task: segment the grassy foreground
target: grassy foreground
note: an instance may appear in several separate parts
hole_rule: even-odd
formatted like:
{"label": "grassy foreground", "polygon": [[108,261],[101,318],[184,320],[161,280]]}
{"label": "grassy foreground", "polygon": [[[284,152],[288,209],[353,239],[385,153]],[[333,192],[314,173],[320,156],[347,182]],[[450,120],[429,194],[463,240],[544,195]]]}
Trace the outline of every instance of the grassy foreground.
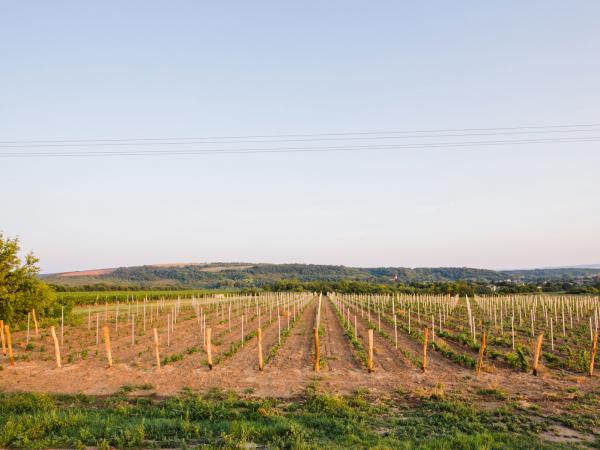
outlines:
{"label": "grassy foreground", "polygon": [[[185,391],[176,397],[161,398],[148,393],[152,386],[126,386],[117,394],[107,397],[53,395],[22,393],[0,393],[0,447],[53,448],[114,447],[175,448],[379,448],[491,449],[522,448],[567,448],[566,444],[543,443],[538,434],[548,430],[552,424],[507,402],[495,408],[476,409],[473,405],[433,395],[410,400],[400,392],[380,401],[361,391],[346,397],[318,393],[312,386],[303,397],[292,401],[248,398],[231,393],[218,391],[202,394]],[[598,446],[597,440],[586,445]]]}

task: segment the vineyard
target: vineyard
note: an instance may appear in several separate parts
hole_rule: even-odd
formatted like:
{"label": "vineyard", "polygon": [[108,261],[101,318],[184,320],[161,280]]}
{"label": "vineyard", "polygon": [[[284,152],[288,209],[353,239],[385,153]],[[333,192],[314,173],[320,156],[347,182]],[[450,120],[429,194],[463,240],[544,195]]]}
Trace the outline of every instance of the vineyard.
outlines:
{"label": "vineyard", "polygon": [[415,390],[443,384],[453,388],[490,385],[532,396],[573,384],[593,388],[599,385],[594,371],[600,313],[597,297],[521,296],[509,297],[391,296],[290,293],[271,293],[251,296],[219,295],[209,297],[125,299],[75,308],[72,315],[57,322],[39,323],[32,310],[26,324],[12,330],[9,323],[2,326],[2,390],[108,393],[118,390],[123,384],[152,385],[160,394],[176,393],[186,386],[198,389],[219,388],[254,392],[269,396],[289,396],[299,393],[318,376],[324,385],[337,392],[350,392],[363,387],[383,391],[401,388]]}

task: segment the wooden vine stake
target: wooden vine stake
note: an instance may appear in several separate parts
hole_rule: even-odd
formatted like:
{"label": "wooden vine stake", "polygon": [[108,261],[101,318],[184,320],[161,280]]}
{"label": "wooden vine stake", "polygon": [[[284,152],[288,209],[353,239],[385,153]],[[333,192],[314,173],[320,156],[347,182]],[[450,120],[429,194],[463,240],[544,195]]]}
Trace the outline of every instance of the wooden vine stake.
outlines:
{"label": "wooden vine stake", "polygon": [[37,338],[39,336],[39,332],[38,323],[36,316],[35,309],[32,309],[32,317],[34,322],[34,326],[36,335]]}
{"label": "wooden vine stake", "polygon": [[592,348],[590,356],[590,360],[589,375],[591,377],[593,376],[595,357],[597,350],[597,348],[598,332],[595,332],[593,337]]}
{"label": "wooden vine stake", "polygon": [[423,341],[422,362],[422,371],[425,372],[427,367],[427,351],[428,341],[429,331],[427,327],[425,327],[424,330]]}
{"label": "wooden vine stake", "polygon": [[259,370],[262,371],[263,369],[263,365],[262,344],[262,335],[261,328],[258,328],[257,332],[258,346],[258,356]]}
{"label": "wooden vine stake", "polygon": [[314,330],[314,335],[315,355],[315,359],[314,368],[315,372],[319,372],[320,368],[319,363],[320,354],[319,353],[319,341],[318,328],[314,326],[313,332]]}
{"label": "wooden vine stake", "polygon": [[541,353],[541,349],[543,338],[543,332],[541,332],[538,336],[536,341],[534,353],[533,368],[533,375],[537,376],[538,372],[540,355]]}
{"label": "wooden vine stake", "polygon": [[213,367],[212,359],[211,332],[211,328],[209,327],[207,328],[206,329],[206,334],[207,354],[207,360],[210,371]]}
{"label": "wooden vine stake", "polygon": [[394,321],[394,329],[395,345],[396,350],[398,347],[397,327],[397,321],[395,313],[393,317]]}
{"label": "wooden vine stake", "polygon": [[158,333],[156,328],[154,328],[153,331],[154,338],[154,342],[156,361],[156,365],[158,371],[161,367],[159,349],[159,344]]}
{"label": "wooden vine stake", "polygon": [[373,372],[373,329],[369,329],[368,332],[368,371],[369,373]]}
{"label": "wooden vine stake", "polygon": [[551,350],[554,351],[554,341],[553,324],[553,319],[554,318],[550,317],[550,327],[551,345]]}
{"label": "wooden vine stake", "polygon": [[61,361],[60,348],[54,325],[53,327],[52,325],[50,329],[52,337],[54,343],[55,349],[56,366],[61,369]]}
{"label": "wooden vine stake", "polygon": [[476,369],[476,375],[478,376],[480,372],[482,367],[486,344],[486,333],[485,330],[482,334],[481,343],[479,351],[479,355],[477,364]]}
{"label": "wooden vine stake", "polygon": [[2,355],[6,355],[7,351],[6,350],[6,345],[4,329],[4,324],[3,320],[0,319],[0,337],[2,348]]}
{"label": "wooden vine stake", "polygon": [[12,347],[12,341],[10,329],[9,325],[5,325],[4,328],[6,336],[6,340],[8,349],[8,353],[10,365],[12,367],[14,367],[14,359]]}
{"label": "wooden vine stake", "polygon": [[[170,332],[171,326],[170,324],[171,318],[170,314],[167,314],[167,346],[170,347]],[[203,339],[205,339],[205,334],[203,334]],[[204,340],[204,344],[205,346],[205,342]]]}
{"label": "wooden vine stake", "polygon": [[100,313],[97,313],[96,324],[96,346],[98,346],[99,342],[99,321]]}
{"label": "wooden vine stake", "polygon": [[103,336],[104,340],[107,359],[108,364],[108,368],[112,368],[112,357],[110,339],[109,330],[108,326],[103,326]]}

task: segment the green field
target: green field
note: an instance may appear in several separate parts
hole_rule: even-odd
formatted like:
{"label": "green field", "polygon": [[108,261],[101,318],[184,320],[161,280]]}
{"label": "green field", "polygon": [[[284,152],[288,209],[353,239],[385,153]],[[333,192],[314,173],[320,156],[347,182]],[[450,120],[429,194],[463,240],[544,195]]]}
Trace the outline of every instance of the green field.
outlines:
{"label": "green field", "polygon": [[[600,440],[574,440],[560,435],[564,425],[580,430],[576,435],[585,436],[600,425],[599,415],[548,416],[510,401],[504,401],[500,391],[479,392],[479,401],[467,402],[444,393],[442,389],[417,396],[395,391],[384,398],[363,391],[347,396],[320,394],[315,382],[302,397],[291,400],[257,399],[250,396],[217,391],[199,394],[186,390],[176,397],[161,398],[152,394],[152,385],[126,386],[118,393],[108,397],[25,394],[0,394],[0,447],[46,448],[55,447],[83,448],[88,445],[103,448],[282,448],[307,449],[340,448],[426,448],[436,449],[571,448],[573,442],[599,447]],[[494,407],[475,407],[491,400]],[[582,397],[579,401],[581,406],[592,400]]]}
{"label": "green field", "polygon": [[150,290],[128,291],[94,291],[72,292],[56,292],[57,299],[62,303],[69,303],[75,306],[80,305],[113,303],[120,302],[125,302],[129,300],[140,301],[146,299],[172,299],[210,296],[216,294],[234,292],[229,290],[206,290]]}

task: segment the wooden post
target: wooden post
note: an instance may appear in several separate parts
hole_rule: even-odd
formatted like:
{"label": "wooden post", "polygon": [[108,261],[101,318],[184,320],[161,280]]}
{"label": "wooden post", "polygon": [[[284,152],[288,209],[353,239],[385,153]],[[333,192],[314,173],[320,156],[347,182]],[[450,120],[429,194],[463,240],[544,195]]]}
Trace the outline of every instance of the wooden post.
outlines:
{"label": "wooden post", "polygon": [[259,370],[261,371],[263,370],[263,366],[262,345],[262,335],[261,328],[258,328],[257,332],[258,346],[258,354]]}
{"label": "wooden post", "polygon": [[211,328],[209,327],[207,328],[206,328],[207,358],[209,369],[212,370],[213,366],[212,362],[212,358],[211,337]]}
{"label": "wooden post", "polygon": [[541,349],[543,337],[544,332],[541,332],[538,336],[536,341],[534,353],[533,368],[533,374],[537,376],[538,372],[539,363],[539,359],[541,354]]}
{"label": "wooden post", "polygon": [[280,315],[278,312],[278,344],[282,343],[281,342],[281,324]]}
{"label": "wooden post", "polygon": [[314,327],[313,331],[314,333],[314,337],[315,355],[315,359],[314,368],[315,372],[319,372],[320,368],[319,363],[320,354],[319,353],[319,341],[318,328]]}
{"label": "wooden post", "polygon": [[427,353],[428,339],[429,331],[427,327],[425,327],[424,332],[423,340],[422,361],[422,371],[425,372],[427,367]]}
{"label": "wooden post", "polygon": [[137,316],[132,316],[131,329],[131,345],[134,346],[135,344],[135,317]]}
{"label": "wooden post", "polygon": [[156,364],[157,370],[160,370],[161,366],[160,360],[159,349],[159,344],[158,333],[156,328],[154,328],[153,331],[154,339],[154,343],[156,360]]}
{"label": "wooden post", "polygon": [[[119,314],[120,302],[117,302],[116,310],[115,315],[115,333],[118,333],[118,324]],[[152,309],[151,307],[151,311],[152,313]]]}
{"label": "wooden post", "polygon": [[103,329],[103,335],[108,364],[108,368],[112,368],[112,357],[110,339],[109,330],[108,326],[104,326]]}
{"label": "wooden post", "polygon": [[368,329],[368,371],[369,373],[373,372],[373,329]]}
{"label": "wooden post", "polygon": [[37,338],[39,335],[39,331],[38,324],[36,316],[35,309],[32,309],[32,316],[34,323],[35,330],[36,336]]}
{"label": "wooden post", "polygon": [[56,366],[61,369],[61,358],[59,344],[56,334],[54,326],[51,326],[50,330],[54,342],[55,350]]}
{"label": "wooden post", "polygon": [[397,327],[397,320],[396,315],[395,313],[393,317],[394,319],[394,327],[395,345],[396,350],[398,347]]}
{"label": "wooden post", "polygon": [[595,361],[595,357],[597,350],[597,348],[598,332],[595,332],[593,337],[592,348],[590,356],[590,360],[589,375],[590,377],[593,376],[594,367]]}
{"label": "wooden post", "polygon": [[511,327],[512,345],[512,349],[515,350],[515,339],[514,320],[514,315],[512,315],[511,318]]}
{"label": "wooden post", "polygon": [[64,306],[61,306],[61,346],[64,346]]}
{"label": "wooden post", "polygon": [[554,318],[550,317],[550,327],[551,345],[551,350],[554,351],[554,346],[553,329],[553,319]]}
{"label": "wooden post", "polygon": [[6,345],[4,329],[4,324],[3,320],[0,319],[0,336],[2,348],[2,355],[6,355],[7,351],[6,350]]}
{"label": "wooden post", "polygon": [[476,369],[476,375],[478,376],[481,370],[483,363],[484,354],[486,345],[486,334],[485,330],[482,334],[481,342],[479,351],[479,355],[477,364]]}
{"label": "wooden post", "polygon": [[[170,347],[170,332],[171,324],[170,326],[171,319],[171,315],[169,314],[167,314],[167,347]],[[203,341],[204,339],[204,334],[203,336]],[[205,345],[205,342],[202,343]]]}
{"label": "wooden post", "polygon": [[14,367],[14,359],[12,347],[12,341],[10,329],[9,325],[5,325],[4,328],[6,336],[6,340],[8,349],[8,353],[10,365],[12,367]]}

